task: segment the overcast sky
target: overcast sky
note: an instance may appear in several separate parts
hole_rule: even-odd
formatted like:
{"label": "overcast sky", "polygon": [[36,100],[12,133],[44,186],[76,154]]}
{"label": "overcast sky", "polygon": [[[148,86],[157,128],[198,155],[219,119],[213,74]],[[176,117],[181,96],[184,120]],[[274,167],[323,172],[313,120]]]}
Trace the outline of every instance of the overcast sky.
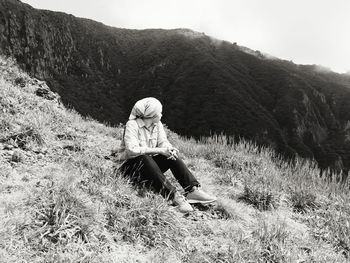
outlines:
{"label": "overcast sky", "polygon": [[188,28],[216,38],[233,42],[284,59],[290,60],[298,64],[316,64],[324,66],[341,73],[350,71],[350,0],[21,0],[37,8],[64,12],[80,17],[90,18],[111,26],[134,29],[157,28],[171,29],[176,28]]}

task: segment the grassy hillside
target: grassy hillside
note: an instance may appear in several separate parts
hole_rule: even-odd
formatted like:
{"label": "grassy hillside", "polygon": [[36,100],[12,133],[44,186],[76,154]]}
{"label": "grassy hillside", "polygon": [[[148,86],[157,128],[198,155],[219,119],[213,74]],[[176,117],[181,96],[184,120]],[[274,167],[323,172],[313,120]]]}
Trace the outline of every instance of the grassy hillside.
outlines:
{"label": "grassy hillside", "polygon": [[192,214],[183,215],[160,197],[142,189],[135,189],[114,170],[118,165],[108,157],[111,150],[119,144],[121,129],[96,122],[62,106],[58,98],[38,96],[38,89],[47,89],[46,84],[30,77],[18,69],[13,60],[0,57],[0,206],[0,262],[326,262],[346,262],[350,255],[350,207],[349,182],[340,184],[328,177],[320,178],[320,172],[313,163],[297,161],[293,164],[282,162],[270,148],[260,149],[248,141],[238,141],[229,148],[226,143],[230,138],[219,136],[204,139],[200,142],[184,139],[169,131],[169,139],[178,146],[186,163],[201,181],[205,190],[219,196],[217,204],[209,206],[197,206]]}

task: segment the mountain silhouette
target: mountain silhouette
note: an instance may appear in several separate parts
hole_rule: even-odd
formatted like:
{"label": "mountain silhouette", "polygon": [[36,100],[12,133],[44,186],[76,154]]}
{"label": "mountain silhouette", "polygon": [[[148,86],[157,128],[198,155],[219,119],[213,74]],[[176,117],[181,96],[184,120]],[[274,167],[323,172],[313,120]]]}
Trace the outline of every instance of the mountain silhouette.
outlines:
{"label": "mountain silhouette", "polygon": [[164,30],[160,29],[134,30],[115,28],[87,19],[79,18],[63,13],[35,9],[28,5],[16,0],[0,0],[0,50],[3,54],[15,57],[21,67],[34,76],[47,81],[51,89],[60,94],[64,104],[72,107],[82,114],[90,116],[100,121],[116,124],[126,121],[132,106],[138,99],[148,96],[154,96],[164,104],[164,121],[170,129],[182,135],[192,136],[196,138],[216,133],[222,133],[255,141],[259,145],[269,145],[287,157],[300,156],[317,160],[321,168],[348,172],[350,165],[350,76],[331,72],[314,65],[297,65],[290,61],[280,60],[232,43],[218,40],[204,34],[187,29]]}

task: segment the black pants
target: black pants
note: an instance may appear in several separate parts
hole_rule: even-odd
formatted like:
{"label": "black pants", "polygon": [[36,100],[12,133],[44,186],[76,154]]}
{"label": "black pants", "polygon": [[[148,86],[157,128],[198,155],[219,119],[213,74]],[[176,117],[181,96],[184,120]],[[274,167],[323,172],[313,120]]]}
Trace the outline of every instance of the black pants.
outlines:
{"label": "black pants", "polygon": [[126,176],[129,177],[134,184],[145,186],[151,188],[156,192],[162,194],[166,198],[172,199],[176,189],[167,179],[163,173],[170,169],[177,180],[185,191],[189,191],[194,186],[199,186],[199,183],[194,176],[189,170],[181,159],[172,160],[162,155],[149,156],[147,155],[143,155],[127,160],[120,168],[121,172]]}

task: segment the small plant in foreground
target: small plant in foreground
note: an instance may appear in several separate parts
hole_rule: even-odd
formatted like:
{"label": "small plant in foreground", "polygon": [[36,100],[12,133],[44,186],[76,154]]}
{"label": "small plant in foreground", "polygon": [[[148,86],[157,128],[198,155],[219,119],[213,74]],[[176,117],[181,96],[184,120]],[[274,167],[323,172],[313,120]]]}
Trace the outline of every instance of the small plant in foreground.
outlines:
{"label": "small plant in foreground", "polygon": [[215,213],[218,217],[220,219],[229,219],[234,218],[234,214],[226,208],[223,204],[219,203],[213,208],[213,212],[211,213]]}
{"label": "small plant in foreground", "polygon": [[286,262],[287,259],[284,250],[285,244],[289,234],[285,229],[284,224],[279,223],[277,224],[269,225],[265,222],[261,222],[260,226],[253,232],[253,236],[255,236],[260,242],[261,247],[260,258],[259,262]]}
{"label": "small plant in foreground", "polygon": [[[176,218],[173,213],[169,211],[167,205],[163,203],[154,202],[151,197],[159,199],[149,192],[147,198],[130,200],[130,206],[120,206],[120,203],[116,202],[108,204],[106,211],[106,216],[108,223],[108,227],[109,231],[117,233],[122,239],[124,241],[131,243],[136,243],[141,242],[148,247],[154,247],[162,245],[164,240],[171,240],[172,243],[178,243],[177,239],[181,233],[181,228]],[[133,210],[129,208],[133,206]]]}
{"label": "small plant in foreground", "polygon": [[239,198],[239,200],[242,200],[252,205],[259,210],[262,211],[268,210],[273,208],[277,208],[277,204],[276,199],[273,193],[268,189],[260,189],[259,187],[253,188],[255,187],[247,186],[247,184],[244,188],[244,192],[243,193]]}
{"label": "small plant in foreground", "polygon": [[52,184],[45,192],[37,193],[33,200],[33,219],[32,228],[35,232],[35,239],[41,240],[45,239],[52,243],[66,244],[72,241],[80,240],[84,242],[88,242],[94,229],[98,229],[99,222],[97,222],[97,209],[93,204],[89,196],[83,193],[79,188],[75,187],[67,181],[63,181],[56,187],[52,181]]}
{"label": "small plant in foreground", "polygon": [[338,206],[333,204],[329,204],[326,209],[319,209],[315,211],[315,214],[308,217],[307,220],[310,226],[312,227],[311,230],[315,238],[318,239],[325,240],[331,244],[332,244],[336,251],[341,252],[346,259],[350,259],[350,230],[349,209],[348,205],[344,205]]}
{"label": "small plant in foreground", "polygon": [[217,175],[216,178],[217,183],[221,185],[232,186],[234,185],[236,177],[236,174],[233,172],[229,170],[225,170],[224,172]]}
{"label": "small plant in foreground", "polygon": [[6,138],[4,138],[0,141],[17,145],[18,147],[22,149],[26,149],[28,143],[32,142],[36,142],[40,145],[44,144],[44,141],[40,133],[35,129],[31,127],[25,127],[22,131],[11,135]]}
{"label": "small plant in foreground", "polygon": [[303,190],[298,190],[291,193],[289,200],[291,201],[292,207],[294,212],[306,213],[309,209],[315,209],[319,206],[317,202],[316,201],[316,196],[313,194],[307,191]]}

